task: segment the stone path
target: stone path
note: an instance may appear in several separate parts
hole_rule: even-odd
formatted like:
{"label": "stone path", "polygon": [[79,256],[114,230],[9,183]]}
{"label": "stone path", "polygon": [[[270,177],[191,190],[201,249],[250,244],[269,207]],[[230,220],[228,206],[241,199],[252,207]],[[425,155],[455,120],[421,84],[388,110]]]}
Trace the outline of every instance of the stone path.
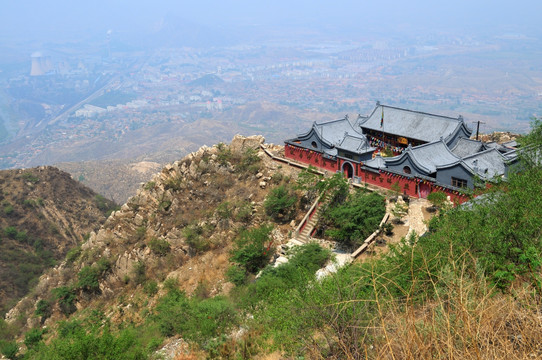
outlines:
{"label": "stone path", "polygon": [[426,199],[415,198],[417,199],[411,199],[409,206],[409,211],[408,215],[409,223],[409,229],[407,237],[414,233],[415,233],[419,236],[423,235],[428,229],[425,221],[422,209],[431,205]]}

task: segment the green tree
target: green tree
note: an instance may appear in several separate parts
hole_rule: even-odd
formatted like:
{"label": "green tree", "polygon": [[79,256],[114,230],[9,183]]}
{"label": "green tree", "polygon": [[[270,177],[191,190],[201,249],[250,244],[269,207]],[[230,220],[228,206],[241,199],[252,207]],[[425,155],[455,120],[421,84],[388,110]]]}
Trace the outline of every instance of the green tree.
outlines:
{"label": "green tree", "polygon": [[330,207],[343,202],[347,198],[349,190],[348,182],[341,173],[336,173],[330,177],[318,182],[316,186],[320,195],[326,194],[329,200]]}
{"label": "green tree", "polygon": [[266,265],[273,254],[274,250],[271,246],[270,234],[273,228],[271,225],[263,225],[262,226],[248,230],[243,230],[235,240],[234,247],[231,253],[230,261],[242,267],[249,273],[255,273]]}
{"label": "green tree", "polygon": [[443,192],[432,192],[427,196],[427,200],[430,201],[434,208],[443,208],[446,203],[447,199],[447,195]]}
{"label": "green tree", "polygon": [[519,156],[522,162],[521,166],[529,169],[535,167],[540,167],[542,164],[542,119],[536,117],[531,123],[531,131],[527,135],[522,137],[518,140],[521,145]]}
{"label": "green tree", "polygon": [[76,311],[75,303],[76,297],[75,292],[71,289],[67,287],[59,287],[52,290],[53,295],[58,301],[59,306],[61,311],[64,315],[69,315]]}
{"label": "green tree", "polygon": [[42,324],[45,319],[46,319],[51,316],[52,310],[51,304],[48,300],[40,299],[36,305],[36,306],[35,314],[42,317],[41,318]]}
{"label": "green tree", "polygon": [[334,240],[346,245],[351,246],[359,245],[365,238],[378,228],[378,225],[385,213],[385,198],[376,193],[365,193],[361,191],[357,191],[348,197],[347,201],[342,204],[338,204],[328,207],[322,214],[320,226],[326,229],[324,232]]}
{"label": "green tree", "polygon": [[264,203],[264,207],[266,214],[276,221],[285,222],[289,221],[295,213],[295,205],[297,202],[297,196],[294,192],[290,190],[284,185],[280,185],[271,190],[269,194]]}
{"label": "green tree", "polygon": [[94,268],[90,266],[84,266],[78,274],[78,279],[77,286],[84,291],[91,292],[99,292],[99,277],[100,275],[98,269]]}
{"label": "green tree", "polygon": [[159,256],[164,256],[168,253],[170,252],[170,246],[169,242],[163,239],[153,238],[149,241],[149,247],[153,253]]}
{"label": "green tree", "polygon": [[45,330],[34,328],[29,331],[25,334],[25,338],[24,343],[27,347],[29,349],[33,349],[39,345],[41,343],[43,335],[45,332]]}
{"label": "green tree", "polygon": [[16,342],[7,342],[5,343],[0,345],[0,351],[6,358],[10,360],[14,360],[17,359],[17,354],[19,350],[19,348]]}

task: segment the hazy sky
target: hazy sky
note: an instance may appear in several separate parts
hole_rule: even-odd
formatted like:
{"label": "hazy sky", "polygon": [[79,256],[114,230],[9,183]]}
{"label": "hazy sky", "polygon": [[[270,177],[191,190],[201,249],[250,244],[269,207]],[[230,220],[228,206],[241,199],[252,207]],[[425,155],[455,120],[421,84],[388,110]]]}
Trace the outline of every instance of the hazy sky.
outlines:
{"label": "hazy sky", "polygon": [[542,1],[536,0],[491,0],[457,0],[453,1],[405,0],[356,1],[348,0],[325,1],[319,0],[278,0],[270,1],[248,0],[208,0],[190,1],[156,0],[152,1],[130,0],[95,0],[83,2],[79,0],[3,0],[0,15],[0,41],[13,40],[61,41],[67,38],[73,39],[105,33],[109,28],[119,34],[129,35],[160,30],[167,23],[182,21],[225,29],[241,25],[261,26],[268,29],[279,30],[283,27],[294,25],[313,30],[320,31],[330,28],[352,32],[366,32],[393,33],[408,31],[430,31],[434,29],[451,29],[468,33],[499,34],[505,32],[523,33],[529,35],[538,34],[541,27]]}

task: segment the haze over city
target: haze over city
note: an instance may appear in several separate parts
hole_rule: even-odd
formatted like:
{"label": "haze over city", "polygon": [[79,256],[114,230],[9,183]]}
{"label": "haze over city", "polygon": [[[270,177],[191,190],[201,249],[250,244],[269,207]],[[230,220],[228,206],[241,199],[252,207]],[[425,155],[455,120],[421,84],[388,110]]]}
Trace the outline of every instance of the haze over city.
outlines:
{"label": "haze over city", "polygon": [[145,156],[150,159],[164,159],[164,152],[173,151],[176,157],[207,143],[229,140],[234,133],[261,133],[271,141],[281,143],[287,135],[301,131],[312,121],[368,113],[377,100],[390,105],[453,116],[463,115],[469,123],[483,122],[482,131],[504,130],[526,132],[531,120],[542,112],[542,51],[539,21],[542,6],[539,2],[462,1],[439,4],[428,1],[398,2],[310,1],[258,3],[244,0],[227,2],[125,1],[97,1],[90,3],[23,1],[5,3],[0,19],[0,167],[6,168],[72,161],[113,159]]}

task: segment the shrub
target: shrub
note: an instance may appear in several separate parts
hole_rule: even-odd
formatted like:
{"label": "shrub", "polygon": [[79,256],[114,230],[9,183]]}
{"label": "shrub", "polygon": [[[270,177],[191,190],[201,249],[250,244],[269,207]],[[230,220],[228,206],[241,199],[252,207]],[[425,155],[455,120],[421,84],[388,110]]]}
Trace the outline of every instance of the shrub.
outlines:
{"label": "shrub", "polygon": [[226,166],[228,162],[232,160],[232,153],[230,149],[224,143],[220,143],[216,145],[218,150],[217,155],[217,159],[218,163],[222,166]]}
{"label": "shrub", "polygon": [[443,192],[432,192],[427,196],[427,200],[430,201],[433,206],[437,208],[442,208],[445,204],[447,200],[447,195]]}
{"label": "shrub", "polygon": [[135,263],[133,270],[133,275],[134,273],[133,279],[136,284],[141,284],[145,282],[146,278],[146,267],[144,263],[140,261],[139,261]]}
{"label": "shrub", "polygon": [[81,246],[77,246],[77,247],[71,249],[67,252],[66,256],[66,260],[68,264],[70,264],[74,262],[74,261],[78,259],[82,252],[82,250]]}
{"label": "shrub", "polygon": [[264,207],[266,214],[272,218],[276,221],[286,222],[289,221],[295,212],[295,205],[297,201],[297,196],[294,192],[287,189],[285,185],[281,185],[271,190],[271,191],[264,203]]}
{"label": "shrub", "polygon": [[169,242],[163,239],[153,238],[149,241],[149,247],[153,253],[159,256],[165,256],[170,250],[170,246]]}
{"label": "shrub", "polygon": [[59,306],[62,313],[67,316],[73,313],[76,309],[75,304],[76,296],[73,290],[67,287],[60,287],[52,290],[53,294],[58,301]]}
{"label": "shrub", "polygon": [[31,173],[29,172],[24,172],[22,175],[22,176],[24,180],[33,184],[39,182],[39,178]]}
{"label": "shrub", "polygon": [[136,241],[140,241],[140,240],[144,239],[144,238],[146,234],[146,230],[147,230],[145,226],[140,226],[136,228],[136,232],[135,237],[136,237]]}
{"label": "shrub", "polygon": [[104,277],[102,276],[111,269],[111,261],[106,257],[102,257],[96,262],[95,267],[96,270],[100,277]]}
{"label": "shrub", "polygon": [[314,279],[315,272],[323,266],[330,258],[331,252],[314,243],[311,243],[294,248],[288,262],[277,267],[266,267],[259,278],[246,289],[246,293],[239,301],[245,305],[252,306],[260,303],[265,307],[266,303],[272,303],[278,298],[289,298],[289,291],[293,290],[302,291],[311,280]]}
{"label": "shrub", "polygon": [[203,238],[204,228],[196,224],[195,224],[184,227],[182,233],[186,240],[186,242],[195,253],[199,253],[205,251],[209,248],[209,243]]}
{"label": "shrub", "polygon": [[224,219],[230,219],[232,215],[233,209],[230,203],[226,201],[218,205],[216,209],[216,213],[219,218]]}
{"label": "shrub", "polygon": [[17,229],[13,226],[9,226],[4,229],[4,234],[8,237],[12,239],[15,239],[18,233]]}
{"label": "shrub", "polygon": [[144,291],[147,295],[152,296],[154,296],[158,291],[158,285],[155,280],[154,282],[153,280],[148,282],[144,285]]}
{"label": "shrub", "polygon": [[148,182],[144,185],[144,189],[148,191],[152,190],[155,187],[156,183],[154,181],[150,181]]}
{"label": "shrub", "polygon": [[3,201],[2,203],[3,207],[3,211],[5,215],[9,216],[13,214],[14,212],[14,208],[12,204],[7,201]]}
{"label": "shrub", "polygon": [[259,170],[261,160],[258,156],[256,150],[249,148],[248,147],[242,155],[240,159],[236,169],[241,172],[246,172],[252,174],[256,174]]}
{"label": "shrub", "polygon": [[23,202],[23,206],[28,207],[33,207],[37,205],[36,201],[31,199],[25,199]]}
{"label": "shrub", "polygon": [[251,203],[247,201],[247,202],[238,203],[236,207],[234,218],[237,222],[238,221],[245,223],[248,223],[252,217],[252,207]]}
{"label": "shrub", "polygon": [[320,226],[326,228],[325,234],[333,239],[347,246],[353,246],[357,245],[378,228],[380,222],[385,213],[385,199],[380,195],[376,193],[366,193],[358,191],[348,197],[350,198],[344,203],[328,207],[322,214]]}
{"label": "shrub", "polygon": [[161,200],[158,206],[158,210],[161,211],[167,212],[171,206],[172,202],[168,200]]}
{"label": "shrub", "polygon": [[78,278],[77,287],[84,291],[91,292],[99,292],[99,271],[95,268],[88,266],[84,266],[78,274]]}
{"label": "shrub", "polygon": [[20,231],[19,233],[18,231],[15,237],[16,240],[22,243],[26,243],[28,239],[28,237],[26,231]]}
{"label": "shrub", "polygon": [[106,198],[105,198],[101,195],[97,194],[96,196],[95,194],[95,201],[97,206],[101,211],[105,212],[109,208],[108,203]]}
{"label": "shrub", "polygon": [[228,268],[226,275],[227,280],[234,284],[238,286],[243,285],[246,281],[247,277],[247,273],[245,269],[237,265],[233,265]]}
{"label": "shrub", "polygon": [[25,334],[25,338],[24,343],[27,347],[29,349],[33,349],[38,346],[38,345],[42,340],[43,335],[45,332],[45,330],[34,328],[29,331]]}
{"label": "shrub", "polygon": [[17,359],[17,355],[19,348],[16,342],[7,342],[3,344],[0,344],[0,351],[6,358],[10,360],[14,360]]}
{"label": "shrub", "polygon": [[58,332],[62,335],[57,338],[52,340],[50,344],[40,346],[39,349],[27,353],[25,358],[38,360],[55,359],[93,359],[116,360],[139,360],[148,359],[148,354],[144,347],[146,345],[136,336],[136,332],[130,328],[123,329],[116,333],[112,333],[108,324],[104,326],[97,326],[91,324],[84,327],[78,322],[65,322],[60,327]]}
{"label": "shrub", "polygon": [[266,225],[262,225],[262,226],[248,230],[243,230],[235,240],[234,248],[231,254],[230,261],[237,264],[243,268],[248,272],[252,273],[256,272],[267,264],[274,251],[271,247],[270,234],[273,228],[272,226]]}
{"label": "shrub", "polygon": [[36,305],[36,307],[35,314],[42,317],[42,321],[49,317],[51,314],[52,310],[50,302],[46,300],[42,299],[41,300],[40,299]]}
{"label": "shrub", "polygon": [[156,314],[154,318],[162,335],[167,337],[179,334],[184,338],[203,344],[210,339],[215,337],[225,332],[236,322],[235,311],[232,305],[226,298],[219,296],[203,300],[196,298],[188,299],[184,293],[175,289],[169,291],[168,294],[161,299],[156,307]]}
{"label": "shrub", "polygon": [[165,181],[164,186],[165,190],[168,190],[179,191],[182,187],[183,178],[180,176],[176,176],[178,177],[170,178],[169,178]]}

